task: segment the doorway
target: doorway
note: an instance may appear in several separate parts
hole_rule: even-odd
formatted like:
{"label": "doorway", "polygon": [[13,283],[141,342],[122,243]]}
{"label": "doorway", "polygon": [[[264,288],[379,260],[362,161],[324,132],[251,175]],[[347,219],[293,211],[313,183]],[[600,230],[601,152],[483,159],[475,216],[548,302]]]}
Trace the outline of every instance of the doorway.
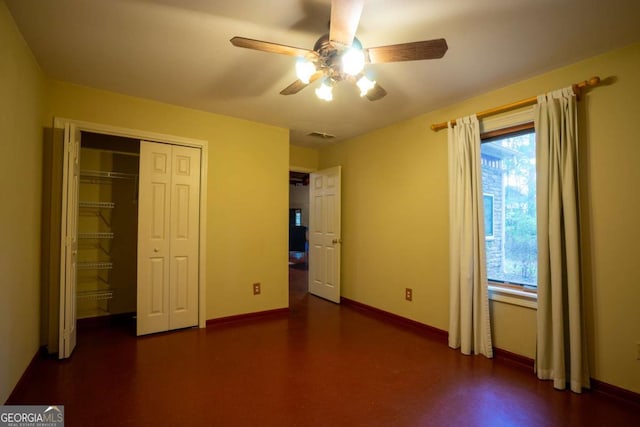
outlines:
{"label": "doorway", "polygon": [[[297,253],[291,249],[296,247],[294,231],[298,217],[305,234],[305,251],[303,257],[307,280],[304,291],[337,304],[341,302],[341,249],[342,245],[341,230],[341,182],[342,166],[336,166],[310,173],[304,177],[297,172],[290,172],[290,261],[290,273],[298,265],[291,255]],[[303,230],[296,230],[299,236]]]}
{"label": "doorway", "polygon": [[290,307],[292,307],[298,302],[305,298],[308,291],[308,238],[309,216],[309,173],[303,172],[290,171],[289,180],[289,285]]}

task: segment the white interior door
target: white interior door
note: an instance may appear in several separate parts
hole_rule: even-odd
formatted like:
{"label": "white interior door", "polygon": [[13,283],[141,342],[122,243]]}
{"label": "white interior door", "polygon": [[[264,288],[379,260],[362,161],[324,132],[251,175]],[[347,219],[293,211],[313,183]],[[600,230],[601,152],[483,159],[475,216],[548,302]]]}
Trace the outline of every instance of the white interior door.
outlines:
{"label": "white interior door", "polygon": [[137,334],[140,335],[198,325],[199,227],[200,173],[200,150],[196,148],[174,146],[165,144],[142,141],[140,151],[138,242],[137,325]]}
{"label": "white interior door", "polygon": [[77,235],[79,175],[80,131],[72,124],[66,123],[64,130],[64,163],[62,205],[61,242],[60,295],[59,348],[58,353],[60,359],[69,358],[76,345],[76,295],[77,273],[77,254],[78,248]]}
{"label": "white interior door", "polygon": [[341,246],[341,166],[331,168],[310,174],[310,213],[309,236],[309,290],[312,294],[327,299],[336,303],[340,303],[340,268]]}
{"label": "white interior door", "polygon": [[170,301],[169,330],[198,325],[198,319],[199,227],[200,175],[200,150],[195,148],[182,146],[172,146],[171,216],[170,220]]}
{"label": "white interior door", "polygon": [[138,226],[137,310],[137,334],[141,335],[156,332],[169,330],[169,279],[170,239],[169,235],[171,200],[171,145],[153,143],[142,141],[140,147]]}

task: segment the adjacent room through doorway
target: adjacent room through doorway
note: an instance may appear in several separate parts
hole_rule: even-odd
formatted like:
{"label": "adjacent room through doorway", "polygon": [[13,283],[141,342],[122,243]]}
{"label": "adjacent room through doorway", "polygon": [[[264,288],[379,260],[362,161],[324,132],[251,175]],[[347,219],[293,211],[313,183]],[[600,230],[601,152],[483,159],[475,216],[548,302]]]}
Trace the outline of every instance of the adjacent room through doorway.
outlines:
{"label": "adjacent room through doorway", "polygon": [[290,306],[305,296],[308,290],[308,237],[309,215],[309,173],[291,171],[289,183],[289,280]]}

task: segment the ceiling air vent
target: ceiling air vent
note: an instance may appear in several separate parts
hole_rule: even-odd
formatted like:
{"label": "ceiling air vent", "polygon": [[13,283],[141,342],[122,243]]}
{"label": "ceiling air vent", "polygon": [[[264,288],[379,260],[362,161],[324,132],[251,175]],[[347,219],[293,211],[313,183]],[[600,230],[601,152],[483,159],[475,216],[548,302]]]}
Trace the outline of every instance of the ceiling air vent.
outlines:
{"label": "ceiling air vent", "polygon": [[308,136],[309,136],[322,139],[325,140],[332,139],[336,138],[336,136],[332,134],[321,132],[317,132],[315,131],[308,134]]}

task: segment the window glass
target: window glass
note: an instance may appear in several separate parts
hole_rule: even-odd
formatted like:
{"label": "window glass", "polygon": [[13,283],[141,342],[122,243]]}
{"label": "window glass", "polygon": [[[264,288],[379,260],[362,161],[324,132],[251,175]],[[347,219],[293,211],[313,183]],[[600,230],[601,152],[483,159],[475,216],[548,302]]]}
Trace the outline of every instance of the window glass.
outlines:
{"label": "window glass", "polygon": [[484,227],[485,225],[485,234],[486,238],[493,238],[494,234],[493,206],[493,194],[483,194],[483,201],[485,216]]}
{"label": "window glass", "polygon": [[485,220],[485,234],[491,238],[486,238],[486,252],[487,272],[489,280],[537,287],[537,236],[536,213],[535,138],[533,130],[526,133],[509,134],[483,142],[481,149]]}
{"label": "window glass", "polygon": [[302,224],[302,210],[298,208],[290,208],[289,211],[289,225],[292,226],[301,226]]}

